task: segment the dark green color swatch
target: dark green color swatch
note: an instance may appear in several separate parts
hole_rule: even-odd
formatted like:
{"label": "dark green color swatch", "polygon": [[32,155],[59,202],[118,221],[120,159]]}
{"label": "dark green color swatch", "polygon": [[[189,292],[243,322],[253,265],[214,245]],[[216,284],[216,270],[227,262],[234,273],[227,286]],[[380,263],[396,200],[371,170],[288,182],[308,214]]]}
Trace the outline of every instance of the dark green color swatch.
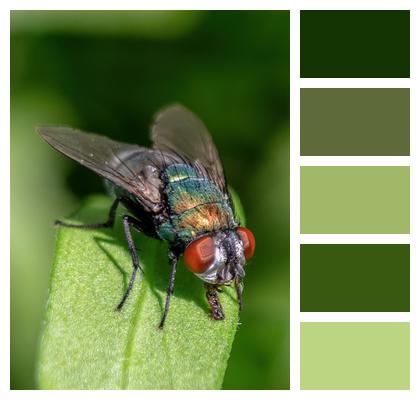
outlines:
{"label": "dark green color swatch", "polygon": [[410,152],[410,92],[408,88],[395,88],[389,89],[379,88],[314,89],[301,89],[301,115],[300,119],[301,143],[300,152],[302,156],[408,156]]}
{"label": "dark green color swatch", "polygon": [[410,12],[405,10],[368,10],[362,11],[350,10],[333,11],[317,10],[301,11],[300,18],[300,42],[301,78],[369,78],[405,78],[410,76]]}
{"label": "dark green color swatch", "polygon": [[301,357],[300,370],[301,374],[300,379],[301,389],[348,390],[405,390],[410,388],[410,325],[406,322],[315,322],[301,323],[300,352]]}
{"label": "dark green color swatch", "polygon": [[301,234],[385,234],[389,233],[400,234],[410,234],[410,168],[405,166],[357,166],[309,167],[305,166],[301,168],[300,197],[301,222]]}
{"label": "dark green color swatch", "polygon": [[410,248],[408,244],[302,244],[300,248],[300,311],[305,312],[406,312],[410,311]]}

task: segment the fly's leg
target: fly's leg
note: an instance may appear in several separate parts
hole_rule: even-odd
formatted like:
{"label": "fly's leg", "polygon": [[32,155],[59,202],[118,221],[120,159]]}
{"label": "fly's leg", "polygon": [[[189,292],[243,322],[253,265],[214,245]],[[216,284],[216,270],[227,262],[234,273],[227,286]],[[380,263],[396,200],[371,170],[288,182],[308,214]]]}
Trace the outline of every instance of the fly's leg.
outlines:
{"label": "fly's leg", "polygon": [[237,300],[239,305],[239,309],[241,312],[243,308],[242,293],[242,289],[243,291],[241,280],[239,276],[236,276],[235,279],[235,287],[237,295]]}
{"label": "fly's leg", "polygon": [[171,272],[169,282],[167,289],[167,291],[165,303],[163,315],[159,325],[159,329],[163,329],[167,316],[169,310],[170,302],[171,295],[173,294],[175,281],[176,269],[179,256],[174,253],[170,250],[168,255],[170,264],[171,264]]}
{"label": "fly's leg", "polygon": [[214,320],[224,320],[225,317],[222,306],[217,293],[221,291],[219,287],[217,286],[205,283],[204,286],[206,290],[206,296],[211,309],[211,314]]}
{"label": "fly's leg", "polygon": [[116,309],[118,311],[120,311],[125,303],[133,287],[137,271],[139,269],[143,272],[139,264],[139,261],[134,241],[131,232],[130,227],[133,227],[138,230],[141,231],[139,226],[140,222],[134,218],[128,215],[124,215],[122,218],[125,237],[128,245],[129,250],[131,255],[133,268],[129,283],[125,292],[121,300]]}
{"label": "fly's leg", "polygon": [[117,197],[114,201],[109,211],[108,219],[106,222],[102,223],[77,224],[73,224],[60,221],[61,220],[56,220],[54,223],[55,226],[62,226],[71,228],[88,229],[108,228],[112,228],[114,224],[117,207],[121,200],[121,198]]}

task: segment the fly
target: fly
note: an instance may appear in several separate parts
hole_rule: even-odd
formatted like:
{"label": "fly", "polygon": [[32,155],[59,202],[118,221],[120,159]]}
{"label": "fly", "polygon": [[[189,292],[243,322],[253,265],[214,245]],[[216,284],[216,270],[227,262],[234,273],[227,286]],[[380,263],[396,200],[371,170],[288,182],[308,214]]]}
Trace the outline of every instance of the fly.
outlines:
{"label": "fly", "polygon": [[159,326],[162,330],[168,314],[171,296],[174,290],[176,270],[179,259],[183,256],[186,267],[204,282],[213,320],[225,319],[217,293],[222,285],[235,284],[239,307],[242,308],[242,281],[245,275],[244,265],[254,254],[255,240],[251,230],[240,226],[227,186],[223,168],[216,148],[203,122],[190,111],[178,104],[162,109],[156,116],[151,129],[152,148],[148,148],[114,141],[106,137],[61,126],[44,126],[36,128],[40,136],[56,150],[92,170],[104,179],[107,190],[114,199],[106,222],[89,224],[71,224],[56,220],[56,225],[72,228],[91,229],[114,227],[117,206],[121,204],[129,213],[122,216],[124,232],[133,266],[129,284],[116,310],[121,310],[133,287],[137,273],[141,267],[132,236],[132,229],[168,243],[168,258],[171,269],[163,313]]}
{"label": "fly", "polygon": [[206,296],[211,309],[211,314],[214,320],[222,320],[225,318],[222,306],[219,299],[218,294],[217,294],[220,289],[216,286],[207,284],[205,284],[206,292]]}

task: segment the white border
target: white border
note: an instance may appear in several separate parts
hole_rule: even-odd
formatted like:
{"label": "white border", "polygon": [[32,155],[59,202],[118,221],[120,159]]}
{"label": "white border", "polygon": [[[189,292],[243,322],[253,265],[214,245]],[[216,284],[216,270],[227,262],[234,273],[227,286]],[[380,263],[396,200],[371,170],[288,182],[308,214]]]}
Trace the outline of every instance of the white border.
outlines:
{"label": "white border", "polygon": [[[279,396],[290,398],[336,398],[351,399],[355,396],[370,399],[417,398],[420,394],[418,379],[419,373],[419,322],[420,296],[417,287],[420,276],[418,269],[420,262],[418,242],[419,234],[419,214],[413,204],[419,203],[419,137],[420,127],[418,117],[420,107],[418,90],[420,21],[417,1],[401,0],[310,1],[239,0],[187,1],[167,1],[157,0],[147,3],[130,0],[111,1],[107,0],[62,0],[58,2],[51,0],[38,1],[34,0],[18,1],[1,1],[0,37],[1,43],[0,49],[4,54],[1,65],[1,119],[2,135],[0,135],[2,155],[0,169],[3,188],[10,187],[10,155],[8,151],[10,144],[9,135],[10,95],[10,48],[9,11],[13,9],[60,9],[64,10],[125,9],[186,9],[274,9],[291,10],[291,72],[290,76],[291,92],[291,171],[291,246],[291,329],[291,391],[264,391],[264,395],[273,399]],[[299,313],[299,242],[322,243],[318,235],[299,235],[299,165],[309,165],[310,160],[299,157],[299,87],[411,87],[411,160],[400,160],[406,165],[411,165],[411,234],[391,238],[399,243],[411,243],[411,312],[409,316],[411,323],[411,391],[341,391],[299,391],[299,322],[301,318],[310,318],[303,313]],[[380,79],[345,80],[335,79],[299,79],[299,13],[301,9],[411,9],[411,79],[386,79],[386,84]],[[28,397],[41,398],[71,397],[112,399],[115,395],[136,399],[140,396],[152,398],[168,395],[175,398],[196,397],[195,391],[147,391],[140,393],[133,391],[120,392],[106,391],[9,391],[10,364],[10,345],[9,336],[10,318],[10,275],[7,267],[10,263],[10,208],[9,195],[0,196],[2,215],[2,239],[0,243],[4,254],[0,283],[2,329],[0,329],[1,345],[1,394],[4,399]],[[389,236],[379,235],[351,235],[354,243],[385,243]],[[252,391],[218,392],[217,396],[250,398],[256,394]],[[207,399],[214,396],[214,392],[200,391],[200,397]],[[325,165],[333,165],[331,159],[324,158]],[[350,243],[345,235],[335,236]],[[397,319],[405,317],[400,315],[390,315]],[[323,239],[331,240],[326,234]]]}
{"label": "white border", "polygon": [[300,244],[411,244],[411,235],[407,234],[300,234]]}
{"label": "white border", "polygon": [[[10,68],[10,32],[9,28],[10,22],[8,14],[2,11],[0,17],[0,29],[1,51],[5,53],[0,64],[1,72],[0,77],[0,86],[2,89],[0,92],[1,131],[5,134],[0,135],[1,142],[0,147],[1,151],[0,164],[1,182],[3,182],[2,189],[8,189],[8,194],[3,190],[0,197],[1,223],[1,240],[0,240],[3,268],[1,268],[0,290],[1,316],[2,320],[0,332],[1,357],[0,374],[2,392],[6,392],[6,388],[9,388],[10,364],[10,266],[10,155]],[[7,386],[3,382],[4,376],[7,380]]]}
{"label": "white border", "polygon": [[303,88],[410,88],[410,78],[361,78],[300,78],[300,87]]}
{"label": "white border", "polygon": [[410,157],[406,156],[327,156],[300,156],[299,162],[301,166],[410,166]]}
{"label": "white border", "polygon": [[300,322],[410,322],[410,312],[300,312]]}
{"label": "white border", "polygon": [[420,335],[419,325],[420,315],[420,294],[418,290],[419,274],[418,270],[420,263],[419,244],[419,203],[420,199],[419,190],[420,183],[419,179],[420,155],[420,148],[419,131],[420,127],[419,118],[420,101],[419,94],[420,87],[419,83],[420,67],[419,58],[420,18],[420,9],[416,2],[417,8],[411,10],[410,17],[410,69],[411,73],[410,112],[410,136],[411,158],[410,185],[410,231],[411,235],[410,256],[410,308],[411,312],[410,321],[410,373],[411,391],[419,396],[420,390],[420,383],[418,378],[420,375],[419,363],[420,353],[419,339]]}
{"label": "white border", "polygon": [[152,2],[142,2],[135,0],[121,0],[117,1],[113,0],[62,0],[59,2],[52,0],[7,0],[3,2],[7,10],[13,9],[18,10],[30,10],[34,9],[47,10],[124,10],[243,10],[290,10],[294,11],[305,10],[372,10],[376,9],[383,10],[398,10],[413,9],[416,0],[355,0],[351,1],[347,0],[285,0],[281,1],[273,0],[215,0],[211,1],[207,0],[155,0]]}

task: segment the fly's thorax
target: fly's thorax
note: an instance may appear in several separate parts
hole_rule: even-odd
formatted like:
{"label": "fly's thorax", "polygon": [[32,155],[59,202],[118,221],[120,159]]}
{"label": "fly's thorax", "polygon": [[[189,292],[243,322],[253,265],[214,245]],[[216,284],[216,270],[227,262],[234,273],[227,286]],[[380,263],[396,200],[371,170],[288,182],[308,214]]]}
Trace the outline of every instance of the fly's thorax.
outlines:
{"label": "fly's thorax", "polygon": [[229,199],[217,187],[213,182],[198,175],[196,170],[191,165],[185,164],[173,164],[164,171],[165,185],[164,191],[166,198],[168,215],[168,219],[158,226],[158,233],[161,238],[172,243],[175,241],[185,246],[193,240],[205,233],[213,232],[228,229],[235,225],[235,221],[234,214]]}
{"label": "fly's thorax", "polygon": [[196,170],[191,166],[187,164],[174,164],[167,168],[165,172],[167,183],[164,191],[166,195],[168,206],[172,214],[179,215],[198,206],[205,204],[223,202],[224,196],[212,181],[198,176]]}
{"label": "fly's thorax", "polygon": [[165,169],[164,174],[168,183],[178,182],[190,178],[198,178],[197,171],[191,166],[187,164],[172,164]]}
{"label": "fly's thorax", "polygon": [[228,284],[237,276],[242,280],[245,275],[244,267],[245,261],[243,244],[234,228],[229,230],[216,232],[212,235],[215,248],[214,259],[212,263],[205,272],[194,274],[204,281],[208,283],[217,285]]}

